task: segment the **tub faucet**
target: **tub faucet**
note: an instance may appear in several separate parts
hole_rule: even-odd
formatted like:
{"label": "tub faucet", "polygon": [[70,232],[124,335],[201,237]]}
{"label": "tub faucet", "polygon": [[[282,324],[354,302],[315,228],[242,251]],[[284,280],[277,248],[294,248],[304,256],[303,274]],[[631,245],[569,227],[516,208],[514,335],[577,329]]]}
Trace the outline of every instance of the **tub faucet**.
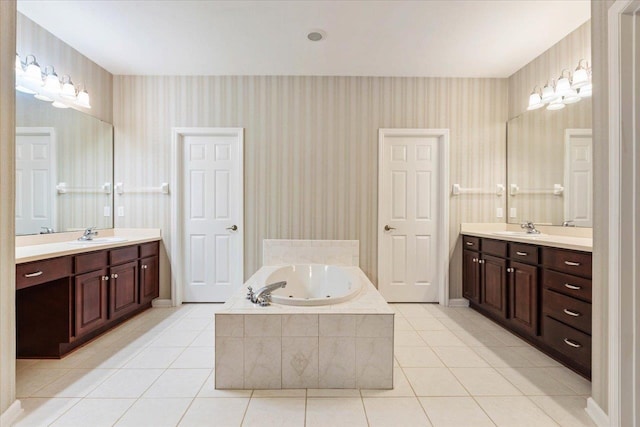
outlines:
{"label": "tub faucet", "polygon": [[526,223],[521,224],[521,228],[526,229],[527,234],[540,234],[540,231],[536,229],[534,223],[530,221],[524,222]]}
{"label": "tub faucet", "polygon": [[285,288],[287,283],[286,281],[281,281],[270,284],[268,284],[254,292],[251,286],[248,287],[248,292],[247,297],[252,303],[257,304],[261,306],[266,306],[270,305],[271,296],[271,292],[277,289],[281,288]]}
{"label": "tub faucet", "polygon": [[94,231],[95,227],[96,226],[85,229],[84,234],[80,237],[77,239],[80,241],[84,241],[93,240],[94,236],[98,235],[98,231]]}

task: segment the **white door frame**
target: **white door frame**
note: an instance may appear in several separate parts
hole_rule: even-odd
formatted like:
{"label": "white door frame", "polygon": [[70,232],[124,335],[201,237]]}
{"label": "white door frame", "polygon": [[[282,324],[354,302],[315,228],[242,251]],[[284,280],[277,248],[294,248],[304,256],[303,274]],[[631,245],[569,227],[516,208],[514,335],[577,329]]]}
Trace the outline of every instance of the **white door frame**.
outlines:
{"label": "white door frame", "polygon": [[[171,209],[171,252],[169,256],[171,265],[171,300],[172,306],[177,306],[183,303],[182,287],[185,282],[184,271],[184,248],[182,239],[184,224],[184,216],[182,186],[184,177],[183,162],[184,136],[216,135],[236,137],[239,144],[240,154],[239,159],[240,181],[239,186],[242,190],[244,199],[244,175],[243,171],[244,155],[243,145],[244,139],[244,128],[187,127],[172,128],[172,151],[171,186],[174,190],[172,194]],[[239,213],[238,224],[244,231],[244,208]],[[241,241],[241,265],[244,266],[244,241]]]}
{"label": "white door frame", "polygon": [[383,142],[385,137],[394,136],[414,136],[437,137],[441,139],[442,144],[439,148],[440,184],[437,199],[441,210],[438,215],[438,236],[437,253],[440,258],[437,264],[438,273],[437,277],[439,285],[438,300],[439,304],[445,306],[449,305],[449,204],[449,143],[449,129],[432,129],[380,128],[378,135],[378,210],[377,232],[378,239],[378,270],[380,263],[380,256],[382,244],[381,231],[385,224],[381,219],[382,205],[380,194],[381,184],[381,174],[384,158],[384,151]]}
{"label": "white door frame", "polygon": [[[621,122],[624,109],[633,107],[622,96],[621,38],[621,14],[636,12],[640,6],[640,0],[617,0],[608,10],[608,22],[609,134],[609,216],[608,233],[609,237],[608,258],[609,273],[608,278],[608,385],[608,420],[600,419],[601,424],[607,421],[612,426],[620,426],[623,406],[635,414],[637,424],[640,408],[636,407],[638,396],[634,395],[634,382],[638,380],[640,374],[634,369],[640,355],[635,351],[623,359],[622,344],[622,336],[628,342],[630,336],[633,343],[640,338],[640,333],[633,325],[622,321],[622,317],[637,320],[640,315],[639,309],[633,301],[622,301],[621,296],[622,292],[621,271],[623,267],[637,281],[640,274],[638,267],[634,262],[627,262],[634,255],[622,250],[623,241],[631,239],[632,247],[637,248],[640,243],[637,236],[638,230],[623,229],[620,223],[625,208],[624,201],[636,198],[632,191],[623,193],[621,179],[627,171],[622,171],[622,135]],[[590,397],[587,409],[590,414],[597,413],[597,405]],[[623,391],[622,375],[632,375],[631,387],[626,386]],[[638,135],[631,135],[637,141]]]}
{"label": "white door frame", "polygon": [[54,127],[16,127],[16,143],[17,141],[17,136],[37,135],[38,136],[49,136],[50,158],[49,156],[50,162],[51,182],[52,186],[50,195],[51,205],[51,214],[52,228],[57,232],[58,224],[57,197],[56,186],[58,177],[57,170],[57,146],[56,131]]}
{"label": "white door frame", "polygon": [[[572,137],[577,136],[588,136],[592,137],[592,129],[588,128],[567,128],[565,131],[564,166],[564,174],[563,178],[564,182],[564,198],[563,217],[563,221],[573,219],[567,217],[566,214],[570,209],[571,201],[571,197],[569,197],[573,191],[571,184],[571,178],[569,173],[571,169],[571,155],[570,150]],[[591,160],[592,166],[591,170],[592,176],[592,189],[593,187],[593,157]],[[591,221],[593,224],[593,199],[592,201]]]}

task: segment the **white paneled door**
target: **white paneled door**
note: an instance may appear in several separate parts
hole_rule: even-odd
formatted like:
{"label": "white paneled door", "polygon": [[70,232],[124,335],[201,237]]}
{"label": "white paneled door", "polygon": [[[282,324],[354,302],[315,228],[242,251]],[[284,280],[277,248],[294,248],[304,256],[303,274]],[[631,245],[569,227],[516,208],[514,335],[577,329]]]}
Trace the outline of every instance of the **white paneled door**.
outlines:
{"label": "white paneled door", "polygon": [[55,152],[55,132],[53,128],[29,128],[21,127],[16,129],[16,188],[20,190],[16,192],[16,234],[31,234],[38,233],[46,229],[56,229],[56,196],[55,183],[56,175]]}
{"label": "white paneled door", "polygon": [[445,154],[448,135],[447,130],[407,129],[380,129],[379,136],[378,276],[379,290],[388,302],[438,302],[443,298],[447,252],[443,248],[445,230],[444,223],[446,211],[443,190],[443,176],[447,167]]}
{"label": "white paneled door", "polygon": [[592,129],[565,129],[565,152],[564,185],[565,189],[564,221],[572,221],[574,225],[584,227],[593,227],[593,171],[592,148]]}
{"label": "white paneled door", "polygon": [[224,302],[243,284],[243,129],[216,129],[182,129],[178,137],[182,162],[181,186],[182,202],[181,207],[182,235],[177,237],[182,240],[182,271],[184,283],[182,298],[183,302]]}

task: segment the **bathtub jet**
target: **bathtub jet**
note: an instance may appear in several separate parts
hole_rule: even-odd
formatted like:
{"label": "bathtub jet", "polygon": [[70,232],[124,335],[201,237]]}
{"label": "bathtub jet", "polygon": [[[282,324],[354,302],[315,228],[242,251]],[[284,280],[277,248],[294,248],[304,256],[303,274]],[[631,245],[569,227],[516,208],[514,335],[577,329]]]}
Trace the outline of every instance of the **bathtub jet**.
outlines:
{"label": "bathtub jet", "polygon": [[254,293],[251,286],[248,287],[248,292],[246,298],[250,300],[253,304],[258,304],[261,306],[266,306],[270,305],[271,299],[271,293],[275,290],[281,288],[285,288],[287,284],[287,281],[280,281],[274,283],[268,284],[259,289]]}

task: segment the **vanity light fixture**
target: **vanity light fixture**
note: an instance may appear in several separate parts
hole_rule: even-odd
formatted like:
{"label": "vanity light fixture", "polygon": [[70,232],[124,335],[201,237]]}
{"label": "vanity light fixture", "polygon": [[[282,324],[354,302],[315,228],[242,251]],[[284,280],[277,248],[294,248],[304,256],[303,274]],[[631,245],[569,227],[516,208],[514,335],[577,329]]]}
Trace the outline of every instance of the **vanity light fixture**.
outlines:
{"label": "vanity light fixture", "polygon": [[77,96],[75,87],[73,84],[69,75],[64,75],[62,78],[62,88],[60,94],[61,97],[68,99],[76,99],[76,95]]}
{"label": "vanity light fixture", "polygon": [[37,93],[33,96],[37,99],[46,102],[52,102],[55,100],[51,98],[42,93]]}
{"label": "vanity light fixture", "polygon": [[549,103],[546,109],[554,111],[559,110],[565,108],[565,104],[562,101],[562,97],[557,97],[557,98]]}
{"label": "vanity light fixture", "polygon": [[49,65],[45,67],[43,73],[34,55],[28,55],[23,63],[19,54],[16,54],[15,71],[16,84],[15,85],[16,90],[25,93],[34,95],[37,99],[48,102],[52,102],[53,106],[59,108],[69,108],[70,106],[66,100],[73,101],[77,105],[87,109],[91,108],[89,95],[85,87],[80,90],[75,87],[69,75],[64,75],[62,79],[59,78],[53,66]]}
{"label": "vanity light fixture", "polygon": [[44,90],[54,94],[59,94],[61,90],[61,86],[60,81],[58,76],[55,72],[54,66],[46,66],[45,69],[45,76],[43,86]]}
{"label": "vanity light fixture", "polygon": [[586,97],[591,97],[592,95],[592,89],[593,87],[591,82],[589,82],[586,86],[582,87],[578,90],[581,97],[585,98]]}
{"label": "vanity light fixture", "polygon": [[56,100],[51,105],[54,107],[62,109],[66,109],[70,107],[69,106],[61,102]]}
{"label": "vanity light fixture", "polygon": [[562,101],[565,104],[572,104],[578,102],[582,99],[581,97],[575,89],[569,89],[569,92],[568,92],[563,96]]}
{"label": "vanity light fixture", "polygon": [[[571,89],[570,71],[566,69],[563,69],[560,76],[557,81],[556,86],[556,96],[561,97],[567,95]],[[569,76],[564,75],[566,71]]]}
{"label": "vanity light fixture", "polygon": [[78,92],[77,97],[76,104],[84,108],[90,109],[91,107],[90,102],[90,98],[88,92],[83,88],[82,90]]}
{"label": "vanity light fixture", "polygon": [[543,103],[548,103],[552,101],[557,97],[555,91],[554,83],[552,80],[551,85],[548,81],[547,83],[542,90],[541,99]]}
{"label": "vanity light fixture", "polygon": [[34,55],[27,55],[26,60],[25,77],[30,80],[35,81],[41,81],[42,77],[42,73],[39,64],[38,64]]}
{"label": "vanity light fixture", "polygon": [[563,69],[557,81],[552,80],[545,85],[541,93],[536,86],[530,95],[527,110],[535,110],[547,104],[547,110],[562,110],[566,105],[579,102],[582,98],[586,98],[592,96],[592,82],[591,69],[588,62],[582,58],[578,63],[573,75],[568,69]]}
{"label": "vanity light fixture", "polygon": [[529,104],[527,108],[527,110],[534,110],[539,108],[544,107],[545,104],[542,101],[542,99],[541,90],[536,86],[533,91],[530,95],[529,100]]}
{"label": "vanity light fixture", "polygon": [[[571,87],[573,89],[578,89],[588,85],[590,80],[590,70],[589,65],[587,61],[583,59],[581,59],[578,64],[578,65],[573,74],[572,82]],[[581,65],[584,60],[586,67]]]}

